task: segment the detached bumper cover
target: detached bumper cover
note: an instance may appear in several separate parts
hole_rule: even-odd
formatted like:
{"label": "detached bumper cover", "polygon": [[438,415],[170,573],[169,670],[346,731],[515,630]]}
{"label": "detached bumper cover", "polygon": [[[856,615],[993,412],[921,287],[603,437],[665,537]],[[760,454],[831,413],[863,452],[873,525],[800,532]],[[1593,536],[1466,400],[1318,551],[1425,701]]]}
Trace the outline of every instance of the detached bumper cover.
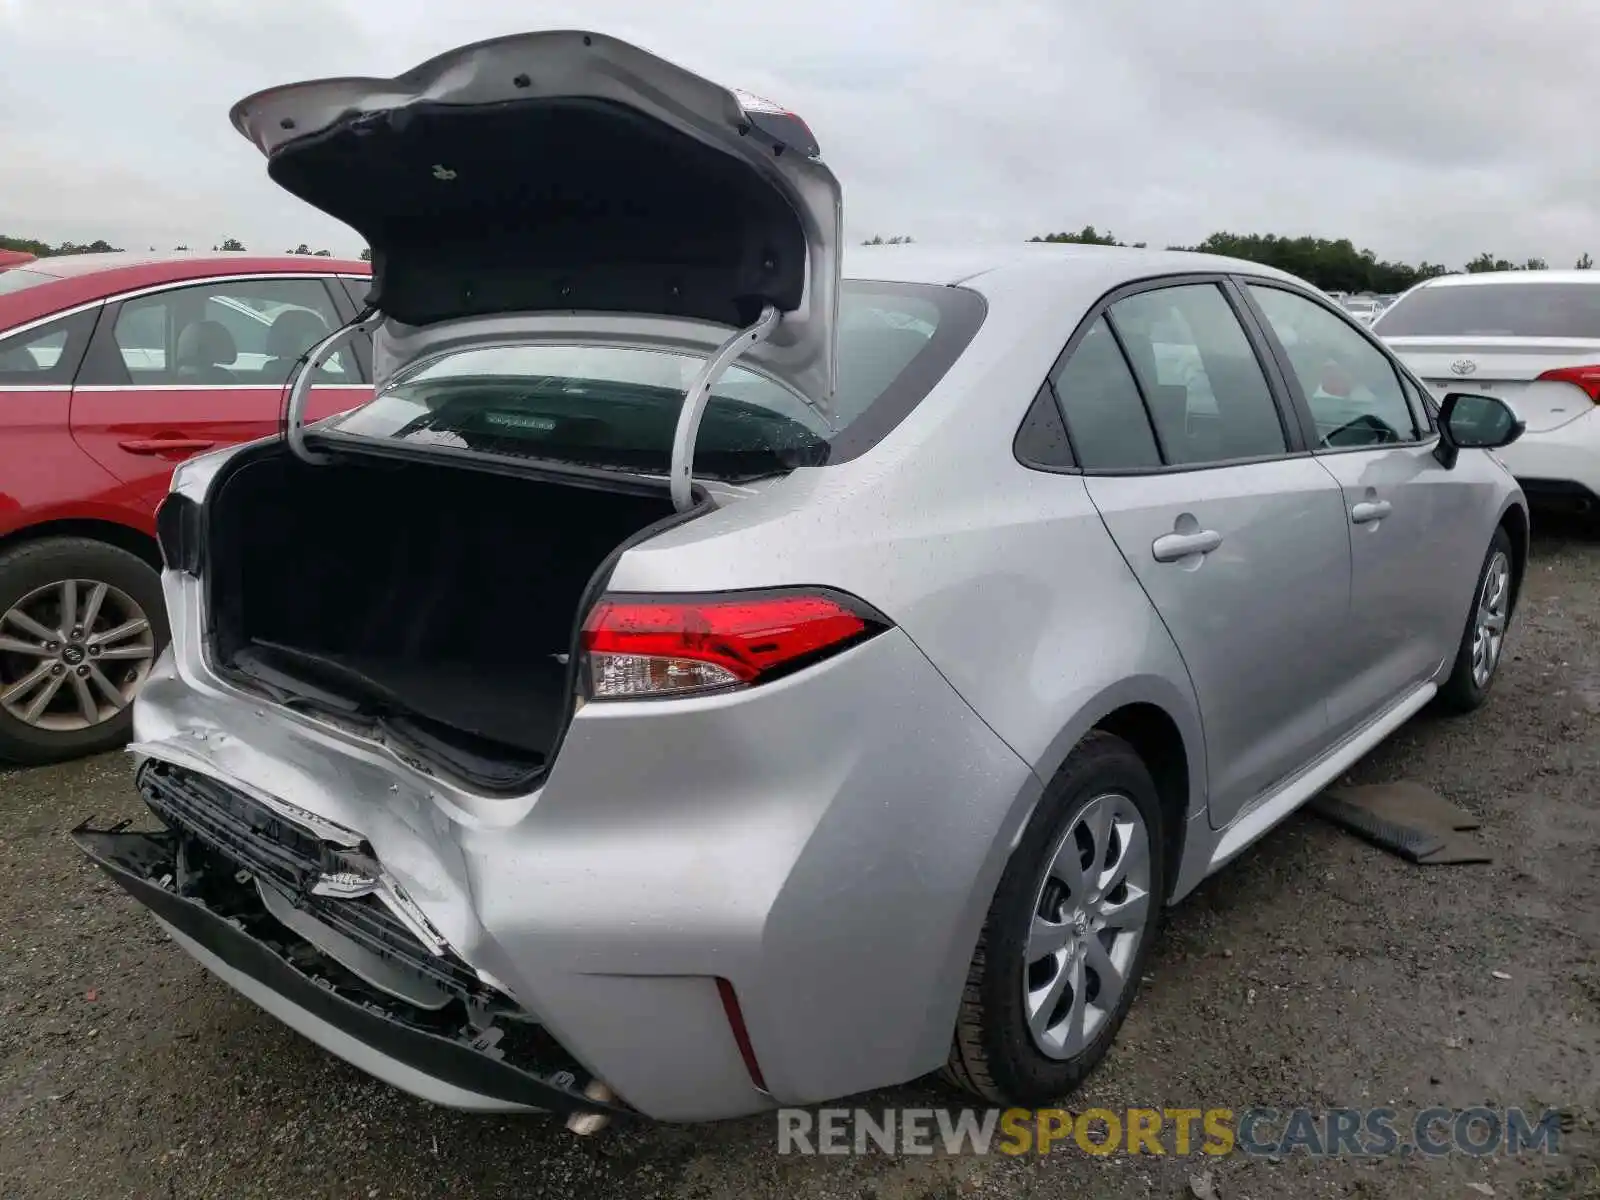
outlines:
{"label": "detached bumper cover", "polygon": [[223,916],[199,900],[177,893],[174,882],[179,871],[179,837],[172,832],[146,833],[95,830],[82,825],[71,834],[76,843],[102,870],[176,933],[225,966],[269,990],[316,1025],[332,1027],[377,1055],[445,1086],[482,1099],[475,1107],[531,1108],[559,1112],[587,1111],[636,1116],[631,1110],[591,1100],[582,1093],[585,1075],[564,1068],[545,1074],[508,1063],[463,1036],[452,1037],[418,1027],[368,998],[353,999],[324,977],[314,977],[273,945],[251,934],[240,920]]}

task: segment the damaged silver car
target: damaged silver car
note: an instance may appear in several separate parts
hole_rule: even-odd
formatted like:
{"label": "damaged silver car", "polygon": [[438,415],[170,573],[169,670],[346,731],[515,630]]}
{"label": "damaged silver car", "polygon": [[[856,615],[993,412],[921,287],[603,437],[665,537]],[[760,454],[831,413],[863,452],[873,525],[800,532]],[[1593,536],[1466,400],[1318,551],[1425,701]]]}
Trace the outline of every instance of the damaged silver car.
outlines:
{"label": "damaged silver car", "polygon": [[[161,831],[79,829],[78,842],[204,966],[292,1027],[377,1077],[448,1106],[697,1120],[811,1103],[935,1071],[995,1102],[1039,1104],[1067,1094],[1103,1056],[1137,991],[1159,915],[1431,701],[1469,710],[1491,689],[1528,553],[1522,494],[1489,452],[1521,430],[1499,401],[1453,394],[1439,408],[1373,338],[1298,279],[1217,256],[1086,247],[867,248],[843,269],[840,189],[801,119],[599,34],[556,31],[467,46],[397,77],[299,83],[246,98],[232,114],[282,188],[354,227],[373,246],[373,285],[359,323],[313,349],[285,404],[285,436],[189,461],[158,515],[173,639],[135,705],[137,781]],[[305,383],[341,339],[371,334],[378,391],[361,409],[303,426]]]}

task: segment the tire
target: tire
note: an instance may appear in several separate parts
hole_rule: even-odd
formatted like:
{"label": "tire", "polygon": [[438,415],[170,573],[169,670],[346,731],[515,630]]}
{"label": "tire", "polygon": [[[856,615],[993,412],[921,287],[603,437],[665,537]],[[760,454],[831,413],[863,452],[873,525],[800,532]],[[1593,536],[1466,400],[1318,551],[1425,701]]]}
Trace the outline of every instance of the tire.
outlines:
{"label": "tire", "polygon": [[[1497,527],[1478,575],[1457,655],[1450,675],[1438,694],[1438,706],[1450,714],[1465,714],[1481,706],[1492,688],[1503,653],[1505,636],[1509,631],[1514,582],[1512,547],[1506,530]],[[1476,669],[1476,657],[1479,645],[1480,623],[1486,614],[1497,615],[1500,623],[1498,640],[1493,642],[1487,677]]]}
{"label": "tire", "polygon": [[[25,766],[60,761],[115,748],[129,740],[132,723],[131,705],[127,701],[170,638],[159,574],[141,558],[115,546],[85,538],[63,537],[26,542],[0,554],[0,758]],[[73,617],[94,616],[91,626],[60,630],[70,580]],[[31,721],[28,708],[47,687],[52,694]],[[140,617],[148,624],[101,644],[98,636],[136,626]],[[21,687],[36,670],[56,677],[39,676],[37,683]],[[45,641],[44,634],[54,631],[60,640]]]}
{"label": "tire", "polygon": [[[1056,1101],[1075,1090],[1105,1056],[1135,996],[1158,924],[1164,891],[1163,814],[1150,772],[1129,743],[1109,734],[1094,731],[1076,747],[1047,789],[1002,877],[973,956],[945,1071],[946,1080],[992,1103],[1033,1107]],[[1073,922],[1075,891],[1064,881],[1075,858],[1083,872],[1092,858],[1083,839],[1093,824],[1090,808],[1109,805],[1118,831],[1136,815],[1143,824],[1145,897],[1142,913],[1129,909],[1121,914],[1126,927],[1105,952],[1105,934]],[[1123,983],[1112,1004],[1104,1005],[1097,967],[1118,966]],[[1036,927],[1068,942],[1064,948],[1042,958],[1029,939]],[[1125,856],[1138,849],[1137,834],[1106,837],[1107,846]],[[1081,1038],[1071,1037],[1080,980],[1086,1006]],[[1133,887],[1107,889],[1106,901],[1134,899]],[[1038,1009],[1043,1040],[1029,1027],[1030,1005]],[[1043,1006],[1054,990],[1062,996],[1047,1015]],[[1070,835],[1076,854],[1058,857]],[[1137,862],[1130,859],[1126,881],[1139,875]],[[1059,918],[1048,923],[1036,919],[1041,911]],[[1137,935],[1131,943],[1123,940],[1123,932]],[[1091,882],[1084,901],[1096,894]]]}

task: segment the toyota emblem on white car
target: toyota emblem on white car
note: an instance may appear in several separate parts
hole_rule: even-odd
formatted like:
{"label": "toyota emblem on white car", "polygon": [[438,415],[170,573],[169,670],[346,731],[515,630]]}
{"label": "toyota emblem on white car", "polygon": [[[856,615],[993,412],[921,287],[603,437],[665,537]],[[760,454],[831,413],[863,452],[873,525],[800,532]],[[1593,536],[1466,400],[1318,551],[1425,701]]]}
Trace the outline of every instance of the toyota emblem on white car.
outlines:
{"label": "toyota emblem on white car", "polygon": [[1477,365],[1475,361],[1470,359],[1461,359],[1452,363],[1450,368],[1453,374],[1460,376],[1472,375],[1477,370]]}

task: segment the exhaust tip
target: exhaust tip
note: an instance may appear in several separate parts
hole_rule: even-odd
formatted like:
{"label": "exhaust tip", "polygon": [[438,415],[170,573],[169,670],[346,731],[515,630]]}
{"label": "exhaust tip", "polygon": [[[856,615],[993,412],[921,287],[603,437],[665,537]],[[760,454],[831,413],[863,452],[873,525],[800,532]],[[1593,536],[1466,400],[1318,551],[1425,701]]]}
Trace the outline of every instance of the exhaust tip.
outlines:
{"label": "exhaust tip", "polygon": [[[565,1123],[568,1130],[578,1136],[589,1136],[600,1132],[611,1123],[611,1114],[600,1112],[585,1111],[570,1113]],[[614,1103],[617,1097],[608,1086],[599,1080],[591,1080],[584,1090],[584,1095],[587,1099],[604,1103]]]}

